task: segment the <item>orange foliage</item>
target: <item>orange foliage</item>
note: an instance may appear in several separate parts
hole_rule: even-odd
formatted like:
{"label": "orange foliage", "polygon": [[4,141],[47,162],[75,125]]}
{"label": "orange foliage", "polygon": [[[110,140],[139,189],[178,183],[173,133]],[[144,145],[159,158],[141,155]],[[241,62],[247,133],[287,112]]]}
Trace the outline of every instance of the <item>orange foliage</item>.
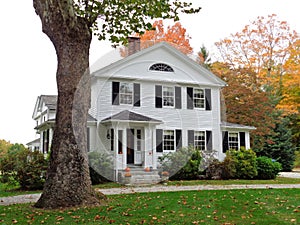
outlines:
{"label": "orange foliage", "polygon": [[284,71],[283,64],[289,58],[288,50],[291,44],[299,37],[296,31],[291,31],[286,21],[278,21],[276,14],[273,14],[267,17],[259,17],[249,25],[246,26],[242,31],[232,35],[228,38],[226,38],[215,44],[219,50],[222,61],[234,68],[247,68],[254,71],[260,85],[260,87],[265,86],[272,87],[275,93],[280,87],[281,77]]}
{"label": "orange foliage", "polygon": [[292,114],[294,113],[299,114],[300,108],[300,39],[295,42],[295,44],[290,46],[289,50],[289,54],[290,56],[283,66],[285,72],[282,77],[282,99],[277,106],[277,108],[282,109],[283,109],[286,114]]}
{"label": "orange foliage", "polygon": [[[155,21],[153,24],[153,30],[146,31],[143,35],[139,36],[141,37],[141,49],[144,49],[152,46],[157,43],[162,42],[167,42],[174,47],[181,51],[182,53],[186,54],[190,54],[194,51],[190,45],[189,40],[191,39],[186,33],[186,29],[182,27],[180,22],[175,23],[173,26],[168,26],[166,30],[165,31],[164,25],[162,20],[158,20],[160,21]],[[121,55],[124,56],[126,55],[124,49],[121,49]]]}
{"label": "orange foliage", "polygon": [[274,108],[269,101],[267,94],[261,90],[252,86],[256,81],[254,74],[254,72],[248,69],[242,68],[233,69],[223,63],[217,62],[212,64],[211,71],[229,84],[222,91],[223,96],[222,107],[222,120],[230,122],[253,126],[257,128],[253,133],[256,138],[256,146],[260,146],[265,140],[263,138],[271,133],[274,127],[274,122],[271,115]]}

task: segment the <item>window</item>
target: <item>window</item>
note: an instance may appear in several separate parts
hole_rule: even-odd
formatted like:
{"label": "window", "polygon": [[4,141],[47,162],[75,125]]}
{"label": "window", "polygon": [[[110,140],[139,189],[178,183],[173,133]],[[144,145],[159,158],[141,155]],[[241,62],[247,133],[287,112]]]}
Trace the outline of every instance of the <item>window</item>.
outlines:
{"label": "window", "polygon": [[229,149],[231,149],[238,150],[239,148],[239,142],[238,133],[229,133],[228,136],[228,141]]}
{"label": "window", "polygon": [[157,108],[170,107],[178,109],[181,109],[182,107],[181,90],[182,88],[178,86],[172,87],[164,86],[164,87],[160,85],[155,85],[155,107]]}
{"label": "window", "polygon": [[204,90],[202,89],[194,89],[193,96],[193,100],[194,108],[199,108],[204,109],[205,107],[205,97]]}
{"label": "window", "polygon": [[174,107],[174,87],[163,87],[163,106],[170,107]]}
{"label": "window", "polygon": [[131,83],[120,83],[120,89],[119,93],[120,97],[120,104],[132,104],[133,102],[133,84]]}
{"label": "window", "polygon": [[175,148],[175,146],[174,139],[175,141],[174,132],[173,130],[164,130],[163,133],[163,150],[165,151],[174,150]]}
{"label": "window", "polygon": [[212,110],[212,96],[211,89],[204,89],[191,87],[187,87],[187,109],[193,109],[195,108],[208,110]]}
{"label": "window", "polygon": [[158,63],[154,64],[148,69],[154,71],[169,72],[174,72],[173,68],[166,64],[162,63]]}
{"label": "window", "polygon": [[188,145],[193,147],[199,150],[211,151],[213,148],[212,135],[212,131],[210,130],[202,131],[188,130]]}
{"label": "window", "polygon": [[205,138],[205,131],[195,131],[194,134],[194,145],[195,149],[201,150],[205,150],[206,149],[205,146],[206,143]]}
{"label": "window", "polygon": [[120,82],[113,81],[112,84],[112,105],[129,104],[134,106],[139,107],[141,106],[141,102],[140,98],[141,90],[140,84],[136,83]]}

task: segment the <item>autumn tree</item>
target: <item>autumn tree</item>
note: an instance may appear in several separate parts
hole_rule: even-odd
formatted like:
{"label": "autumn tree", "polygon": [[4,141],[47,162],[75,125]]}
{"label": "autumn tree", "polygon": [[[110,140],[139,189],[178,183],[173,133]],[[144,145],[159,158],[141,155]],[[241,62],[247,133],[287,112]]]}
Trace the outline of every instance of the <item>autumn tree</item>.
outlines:
{"label": "autumn tree", "polygon": [[0,139],[0,158],[4,157],[2,156],[5,155],[8,151],[8,150],[12,144],[9,142],[3,139]]}
{"label": "autumn tree", "polygon": [[[167,42],[171,45],[176,48],[183,53],[187,55],[192,54],[193,50],[193,49],[190,45],[189,40],[191,39],[189,35],[186,33],[186,29],[182,27],[181,23],[177,22],[171,26],[169,25],[166,29],[163,20],[158,20],[153,23],[151,29],[146,31],[142,34],[136,34],[134,35],[140,37],[140,48],[143,49],[150,47],[157,43],[162,42]],[[128,49],[126,48],[121,48],[120,51],[121,56],[125,57],[128,53]]]}
{"label": "autumn tree", "polygon": [[282,77],[284,73],[284,69],[283,65],[289,56],[288,51],[290,45],[294,43],[298,36],[297,32],[291,30],[287,22],[278,20],[276,15],[274,14],[265,17],[259,17],[249,25],[246,25],[242,31],[229,35],[231,36],[216,43],[216,45],[219,51],[221,60],[234,68],[242,67],[243,68],[249,68],[255,72],[256,80],[254,84],[259,88],[263,87],[271,93],[275,95],[281,95],[282,83]]}
{"label": "autumn tree", "polygon": [[74,0],[33,0],[34,8],[42,23],[42,30],[49,38],[53,44],[56,51],[58,64],[56,74],[58,94],[56,121],[46,182],[41,197],[34,206],[44,208],[54,208],[84,205],[96,205],[100,203],[99,199],[91,186],[87,156],[87,135],[86,131],[88,110],[90,101],[89,51],[93,33],[101,40],[109,39],[113,44],[125,43],[128,36],[134,33],[143,33],[145,29],[149,29],[153,26],[148,21],[155,18],[172,19],[179,20],[179,13],[195,13],[201,10],[192,8],[192,4],[177,0],[173,1],[163,0],[146,1],[142,0],[136,1],[126,0],[122,1]]}
{"label": "autumn tree", "polygon": [[259,89],[253,89],[252,87],[253,79],[255,79],[254,72],[248,69],[238,68],[232,68],[224,63],[216,62],[212,64],[211,71],[217,75],[226,82],[227,82],[228,86],[224,87],[222,91],[223,98],[222,107],[222,120],[234,123],[242,124],[256,127],[257,129],[252,132],[252,144],[258,149],[262,149],[263,144],[267,141],[266,136],[271,133],[274,127],[274,121],[272,115],[274,109],[269,101],[267,94],[263,91]]}
{"label": "autumn tree", "polygon": [[277,108],[284,110],[285,114],[298,114],[299,116],[300,108],[300,39],[298,39],[294,44],[290,46],[289,51],[289,57],[286,61],[283,66],[285,72],[284,73],[282,77],[282,98],[278,105],[277,104]]}

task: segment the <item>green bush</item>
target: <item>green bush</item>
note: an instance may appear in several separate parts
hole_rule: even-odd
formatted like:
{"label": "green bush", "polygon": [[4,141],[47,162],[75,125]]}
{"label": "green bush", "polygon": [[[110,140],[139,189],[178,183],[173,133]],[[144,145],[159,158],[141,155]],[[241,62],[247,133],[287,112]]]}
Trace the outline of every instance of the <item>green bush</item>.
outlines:
{"label": "green bush", "polygon": [[252,150],[251,149],[247,150],[244,148],[239,149],[241,150],[230,150],[226,152],[226,156],[224,162],[223,161],[224,167],[224,174],[225,178],[246,179],[252,179],[256,177],[257,175],[257,170],[256,153]]}
{"label": "green bush", "polygon": [[112,157],[109,153],[97,151],[92,151],[88,153],[89,164],[90,170],[90,175],[92,183],[93,184],[98,184],[114,180],[114,176],[113,161]]}
{"label": "green bush", "polygon": [[201,168],[202,156],[200,151],[190,147],[187,148],[182,148],[173,153],[169,153],[159,157],[159,161],[161,165],[163,171],[168,171],[170,174],[170,179],[173,180],[185,180],[198,179],[199,176],[202,171]]}
{"label": "green bush", "polygon": [[43,185],[45,181],[45,176],[48,163],[43,154],[38,151],[33,152],[26,148],[22,145],[16,144],[12,145],[8,152],[0,160],[0,170],[2,175],[1,182],[7,182],[11,181],[19,183],[22,189],[29,190],[33,190],[42,189]]}
{"label": "green bush", "polygon": [[282,168],[280,163],[272,160],[272,159],[265,156],[261,156],[263,157],[257,157],[256,162],[257,160],[257,168],[258,174],[256,178],[259,179],[275,179],[278,174],[281,170]]}

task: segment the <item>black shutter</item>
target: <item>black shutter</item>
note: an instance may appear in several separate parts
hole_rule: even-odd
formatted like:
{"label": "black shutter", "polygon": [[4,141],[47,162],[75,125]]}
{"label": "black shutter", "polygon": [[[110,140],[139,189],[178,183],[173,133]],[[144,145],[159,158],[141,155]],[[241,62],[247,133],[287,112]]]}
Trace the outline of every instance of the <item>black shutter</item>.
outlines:
{"label": "black shutter", "polygon": [[175,107],[176,109],[180,109],[182,108],[181,97],[181,87],[176,86],[175,89]]}
{"label": "black shutter", "polygon": [[156,152],[163,152],[163,130],[161,129],[156,129]]}
{"label": "black shutter", "polygon": [[222,133],[223,147],[223,153],[225,153],[229,148],[228,137],[228,133],[229,132],[225,131],[223,132]]}
{"label": "black shutter", "polygon": [[207,130],[206,133],[206,150],[211,151],[212,151],[212,131]]}
{"label": "black shutter", "polygon": [[123,131],[122,130],[118,130],[118,154],[123,154]]}
{"label": "black shutter", "polygon": [[188,146],[192,145],[190,146],[194,147],[194,130],[188,130]]}
{"label": "black shutter", "polygon": [[156,85],[155,88],[155,107],[158,108],[162,108],[162,86],[158,85]]}
{"label": "black shutter", "polygon": [[134,83],[134,106],[140,107],[141,103],[140,96],[140,84],[136,83]]}
{"label": "black shutter", "polygon": [[180,130],[176,130],[176,135],[175,133],[176,137],[176,150],[180,149],[181,147],[182,149],[182,131]]}
{"label": "black shutter", "polygon": [[119,105],[119,91],[120,83],[118,82],[112,82],[112,105]]}
{"label": "black shutter", "polygon": [[211,89],[205,89],[205,104],[206,110],[210,110],[212,109],[211,100]]}
{"label": "black shutter", "polygon": [[240,147],[244,147],[245,148],[246,147],[246,143],[244,142],[246,142],[245,137],[245,132],[239,132],[240,140]]}
{"label": "black shutter", "polygon": [[192,109],[194,108],[193,99],[193,88],[189,87],[187,87],[187,109]]}
{"label": "black shutter", "polygon": [[110,137],[111,141],[110,139],[111,143],[111,151],[112,151],[116,150],[114,148],[114,139],[115,141],[114,133],[114,129],[110,129]]}
{"label": "black shutter", "polygon": [[91,151],[90,150],[90,128],[87,128],[87,152]]}

